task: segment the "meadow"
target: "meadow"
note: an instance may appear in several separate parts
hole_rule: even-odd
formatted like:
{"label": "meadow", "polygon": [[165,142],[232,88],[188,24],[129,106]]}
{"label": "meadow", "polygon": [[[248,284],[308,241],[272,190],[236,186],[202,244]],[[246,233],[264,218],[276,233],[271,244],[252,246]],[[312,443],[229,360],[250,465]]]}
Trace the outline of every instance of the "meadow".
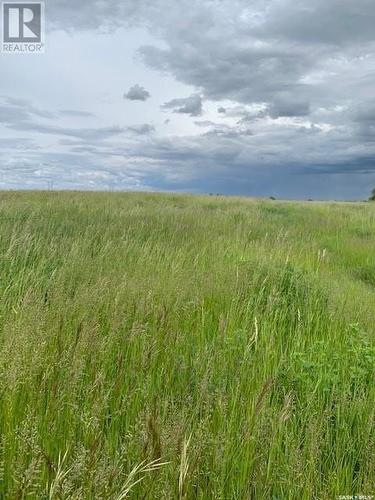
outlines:
{"label": "meadow", "polygon": [[341,495],[375,495],[375,349],[374,326],[375,302],[375,203],[307,203],[201,196],[123,193],[2,192],[0,202],[0,498],[9,499],[278,499],[334,499]]}

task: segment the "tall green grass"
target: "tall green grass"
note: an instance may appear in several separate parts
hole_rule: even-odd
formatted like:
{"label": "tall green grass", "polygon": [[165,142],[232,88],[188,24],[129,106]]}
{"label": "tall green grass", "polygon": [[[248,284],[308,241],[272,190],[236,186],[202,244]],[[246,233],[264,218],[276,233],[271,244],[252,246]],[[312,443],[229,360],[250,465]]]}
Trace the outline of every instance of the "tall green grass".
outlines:
{"label": "tall green grass", "polygon": [[369,204],[288,203],[227,198],[142,194],[24,193],[0,193],[0,498],[107,499],[329,499],[344,495],[375,495],[374,373],[375,253],[375,208]]}

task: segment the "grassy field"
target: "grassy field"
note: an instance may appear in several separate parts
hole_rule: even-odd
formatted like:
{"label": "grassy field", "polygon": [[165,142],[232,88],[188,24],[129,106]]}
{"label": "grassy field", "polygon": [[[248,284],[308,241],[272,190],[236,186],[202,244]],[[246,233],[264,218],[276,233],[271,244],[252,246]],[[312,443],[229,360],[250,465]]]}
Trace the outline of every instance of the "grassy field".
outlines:
{"label": "grassy field", "polygon": [[341,495],[375,495],[375,338],[375,203],[298,203],[227,198],[148,194],[50,193],[0,193],[0,499],[77,499],[333,499]]}

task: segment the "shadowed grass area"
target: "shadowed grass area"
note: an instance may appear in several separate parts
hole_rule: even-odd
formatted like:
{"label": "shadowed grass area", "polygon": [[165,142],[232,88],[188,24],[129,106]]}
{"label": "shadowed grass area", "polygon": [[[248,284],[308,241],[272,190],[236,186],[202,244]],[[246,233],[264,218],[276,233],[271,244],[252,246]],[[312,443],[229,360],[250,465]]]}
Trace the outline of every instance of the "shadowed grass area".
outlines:
{"label": "shadowed grass area", "polygon": [[375,207],[370,204],[296,203],[224,198],[150,194],[60,193],[14,193],[0,193],[0,498],[120,499],[125,498],[154,499],[289,499],[334,498],[340,495],[375,494],[374,375],[375,371],[374,324],[375,302]]}

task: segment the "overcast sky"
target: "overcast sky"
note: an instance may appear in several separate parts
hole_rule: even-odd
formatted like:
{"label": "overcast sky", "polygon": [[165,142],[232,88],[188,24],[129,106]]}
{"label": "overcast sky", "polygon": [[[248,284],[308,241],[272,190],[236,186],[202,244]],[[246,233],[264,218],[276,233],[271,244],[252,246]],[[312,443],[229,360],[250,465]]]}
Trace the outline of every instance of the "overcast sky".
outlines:
{"label": "overcast sky", "polygon": [[375,0],[79,0],[46,0],[46,52],[41,55],[0,54],[0,188],[104,189],[123,190],[161,190],[320,199],[364,199],[375,185]]}

